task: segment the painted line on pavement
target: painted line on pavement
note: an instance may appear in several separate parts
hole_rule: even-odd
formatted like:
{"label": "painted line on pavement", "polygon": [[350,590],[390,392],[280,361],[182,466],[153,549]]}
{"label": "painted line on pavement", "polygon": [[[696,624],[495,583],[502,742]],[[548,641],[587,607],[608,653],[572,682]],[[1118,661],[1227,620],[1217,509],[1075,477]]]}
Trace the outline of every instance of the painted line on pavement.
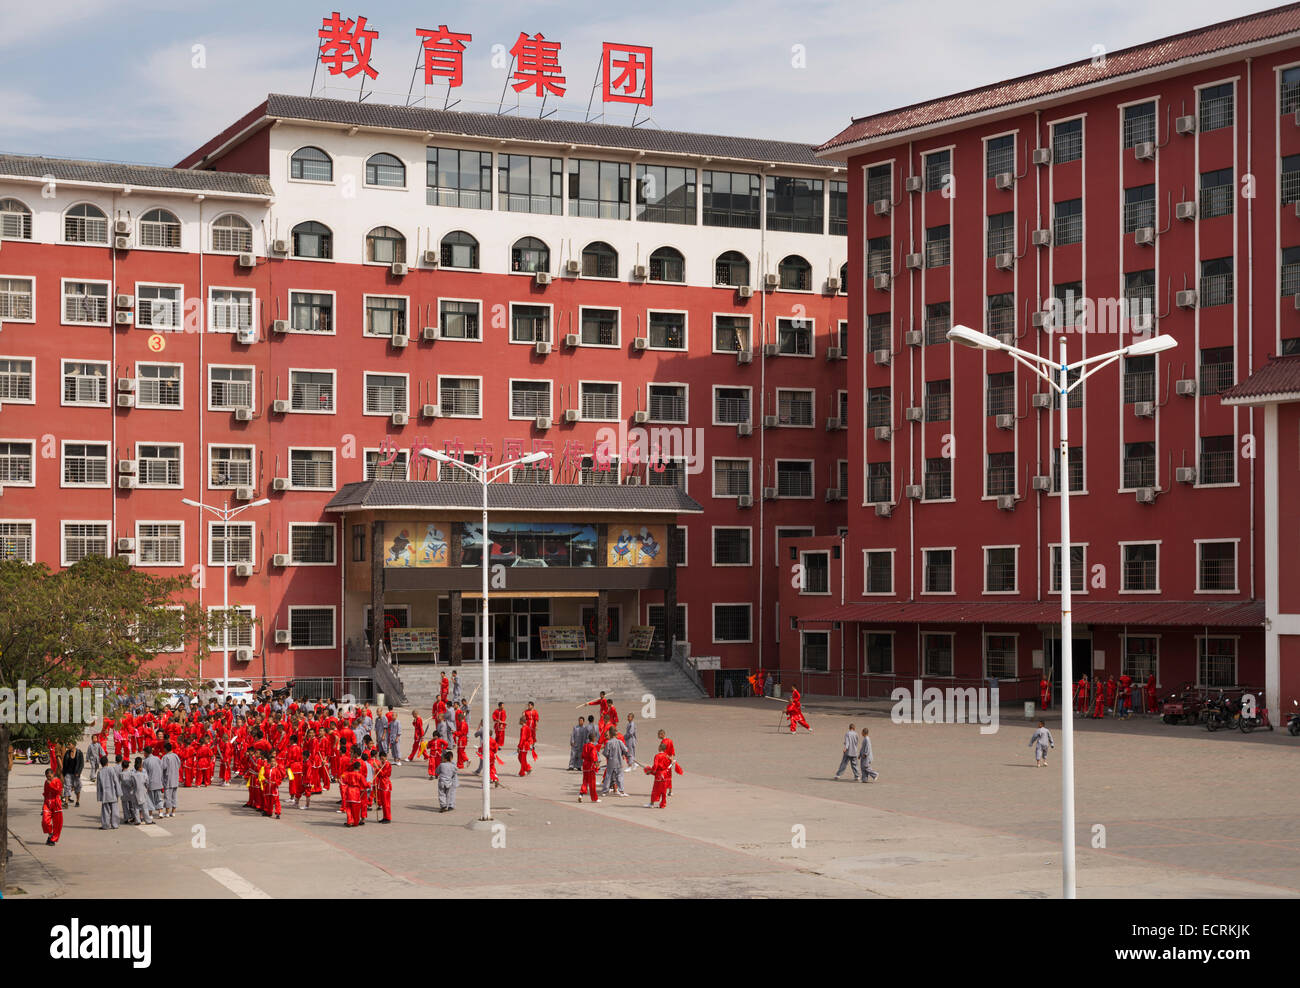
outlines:
{"label": "painted line on pavement", "polygon": [[253,885],[231,870],[226,868],[214,868],[210,869],[203,869],[204,873],[231,891],[238,897],[244,899],[268,899],[272,898],[267,893]]}

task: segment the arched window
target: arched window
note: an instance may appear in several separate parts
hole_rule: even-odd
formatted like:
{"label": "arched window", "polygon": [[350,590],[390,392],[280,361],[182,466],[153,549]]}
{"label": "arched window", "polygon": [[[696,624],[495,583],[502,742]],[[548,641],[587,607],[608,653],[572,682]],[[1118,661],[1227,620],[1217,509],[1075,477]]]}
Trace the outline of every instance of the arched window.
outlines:
{"label": "arched window", "polygon": [[681,252],[674,248],[665,246],[657,249],[650,255],[649,264],[649,280],[661,282],[684,283],[684,257]]}
{"label": "arched window", "polygon": [[406,242],[404,236],[396,229],[386,226],[382,226],[371,230],[366,236],[365,245],[365,261],[385,264],[404,263],[406,259]]}
{"label": "arched window", "polygon": [[589,244],[583,249],[581,263],[583,277],[618,278],[618,253],[606,242],[594,242]]}
{"label": "arched window", "polygon": [[328,259],[332,257],[332,234],[329,228],[317,221],[307,221],[294,227],[292,231],[292,252],[294,256],[302,258]]}
{"label": "arched window", "polygon": [[228,213],[217,217],[212,224],[211,237],[211,250],[218,252],[241,253],[252,253],[252,226],[242,217],[236,214]]}
{"label": "arched window", "polygon": [[511,271],[516,272],[525,272],[529,273],[544,272],[549,272],[550,268],[549,247],[542,241],[533,237],[524,237],[517,241],[511,248]]}
{"label": "arched window", "polygon": [[167,210],[159,208],[147,211],[141,217],[139,224],[139,245],[143,247],[177,249],[181,247],[181,224],[175,215]]}
{"label": "arched window", "polygon": [[64,215],[64,240],[73,243],[108,244],[108,223],[106,213],[98,207],[88,203],[83,203],[72,206]]}
{"label": "arched window", "polygon": [[839,277],[839,293],[846,295],[848,294],[847,278],[848,267],[847,262],[841,266]]}
{"label": "arched window", "polygon": [[748,259],[741,253],[734,251],[728,251],[719,256],[715,264],[715,285],[731,287],[738,287],[750,285],[750,272]]}
{"label": "arched window", "polygon": [[477,269],[479,265],[479,243],[474,237],[463,231],[451,231],[442,238],[440,263],[443,268],[456,268]]}
{"label": "arched window", "polygon": [[0,238],[7,239],[31,239],[31,223],[32,215],[30,209],[23,203],[17,199],[11,198],[0,199]]}
{"label": "arched window", "polygon": [[386,153],[378,153],[367,159],[365,167],[365,184],[369,186],[394,187],[403,188],[406,183],[405,167],[402,161],[393,155]]}
{"label": "arched window", "polygon": [[806,291],[811,290],[812,265],[799,255],[788,255],[778,265],[779,282],[781,290],[799,290]]}
{"label": "arched window", "polygon": [[300,149],[291,156],[291,178],[315,181],[330,182],[333,178],[332,158],[319,148],[308,146]]}

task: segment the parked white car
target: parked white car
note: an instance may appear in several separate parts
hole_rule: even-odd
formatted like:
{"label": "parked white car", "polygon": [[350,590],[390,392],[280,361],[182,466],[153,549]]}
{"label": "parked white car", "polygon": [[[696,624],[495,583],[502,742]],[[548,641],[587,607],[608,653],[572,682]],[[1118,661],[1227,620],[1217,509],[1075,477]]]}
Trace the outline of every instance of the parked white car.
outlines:
{"label": "parked white car", "polygon": [[219,706],[225,706],[228,699],[232,704],[241,701],[250,706],[255,704],[255,692],[252,682],[246,679],[238,679],[233,678],[226,680],[219,679],[208,681],[201,696],[205,705],[209,699],[214,699]]}

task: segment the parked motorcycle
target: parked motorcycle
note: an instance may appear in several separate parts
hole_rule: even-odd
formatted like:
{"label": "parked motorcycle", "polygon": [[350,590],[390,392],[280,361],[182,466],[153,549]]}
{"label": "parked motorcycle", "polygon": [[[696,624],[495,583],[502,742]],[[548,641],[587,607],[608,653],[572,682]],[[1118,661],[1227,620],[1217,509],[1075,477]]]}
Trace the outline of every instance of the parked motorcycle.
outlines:
{"label": "parked motorcycle", "polygon": [[1258,727],[1266,728],[1271,732],[1274,728],[1269,717],[1268,710],[1263,704],[1263,694],[1254,695],[1254,716],[1246,716],[1244,712],[1240,715],[1238,726],[1242,733],[1249,734]]}
{"label": "parked motorcycle", "polygon": [[[1300,709],[1298,709],[1289,714],[1287,728],[1288,731],[1291,736],[1300,736]],[[1300,708],[1300,701],[1293,700],[1293,706]]]}
{"label": "parked motorcycle", "polygon": [[1237,726],[1240,718],[1240,711],[1239,706],[1221,692],[1219,696],[1210,701],[1203,712],[1203,717],[1208,731],[1214,732],[1221,728],[1230,729]]}

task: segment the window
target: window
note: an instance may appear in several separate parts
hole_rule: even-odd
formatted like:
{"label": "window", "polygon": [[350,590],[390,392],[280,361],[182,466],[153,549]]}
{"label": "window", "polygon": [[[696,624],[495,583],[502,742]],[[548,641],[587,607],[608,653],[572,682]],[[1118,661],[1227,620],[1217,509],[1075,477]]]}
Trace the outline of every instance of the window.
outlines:
{"label": "window", "polygon": [[480,339],[480,327],[479,323],[480,305],[477,301],[444,300],[439,302],[440,322],[440,337],[444,339],[455,339],[476,340]]}
{"label": "window", "polygon": [[0,561],[16,560],[29,563],[34,562],[34,522],[25,522],[0,520]]}
{"label": "window", "polygon": [[510,397],[511,401],[510,412],[512,418],[534,418],[538,416],[552,417],[552,399],[551,391],[552,385],[550,381],[516,381],[510,381]]}
{"label": "window", "polygon": [[803,578],[800,594],[816,594],[822,595],[830,593],[829,578],[829,552],[824,550],[800,552],[800,556]]}
{"label": "window", "polygon": [[1234,288],[1233,275],[1234,259],[1230,257],[1201,261],[1201,275],[1199,285],[1198,305],[1202,308],[1231,304],[1234,299]]}
{"label": "window", "polygon": [[334,412],[334,371],[298,371],[290,370],[291,410],[297,412]]}
{"label": "window", "polygon": [[228,410],[253,407],[253,369],[249,367],[229,367],[209,366],[209,406],[211,410]]}
{"label": "window", "polygon": [[1123,233],[1129,233],[1141,228],[1155,228],[1155,184],[1148,184],[1124,189],[1123,222]]}
{"label": "window", "polygon": [[948,343],[947,334],[951,327],[951,303],[945,301],[926,305],[924,318],[925,340],[927,346]]}
{"label": "window", "polygon": [[64,215],[64,240],[70,243],[108,244],[108,223],[106,213],[98,207],[87,203],[72,206]]}
{"label": "window", "polygon": [[551,341],[550,325],[551,310],[549,306],[515,304],[511,303],[511,342],[530,343]]}
{"label": "window", "polygon": [[741,253],[734,251],[727,251],[720,255],[715,262],[715,285],[721,287],[740,287],[750,285],[750,272],[748,259]]}
{"label": "window", "polygon": [[751,389],[736,387],[714,387],[714,423],[720,425],[737,425],[751,421]]}
{"label": "window", "polygon": [[289,450],[290,486],[296,489],[308,489],[331,490],[334,486],[334,451],[330,449],[291,449]]}
{"label": "window", "polygon": [[580,337],[582,345],[601,346],[619,346],[619,310],[582,308],[580,318]]}
{"label": "window", "polygon": [[1155,273],[1154,268],[1131,272],[1127,272],[1124,277],[1124,298],[1129,314],[1154,314],[1155,306]]}
{"label": "window", "polygon": [[869,632],[864,635],[865,645],[865,670],[868,675],[889,675],[893,673],[893,634],[886,632]]}
{"label": "window", "polygon": [[1204,687],[1223,687],[1237,685],[1237,640],[1233,638],[1204,636],[1198,638],[1198,685]]}
{"label": "window", "polygon": [[289,526],[290,559],[293,565],[332,565],[335,561],[335,526],[331,524],[302,524],[294,523]]}
{"label": "window", "polygon": [[870,167],[867,171],[867,201],[873,203],[886,199],[892,199],[892,166],[887,163]]}
{"label": "window", "polygon": [[1279,83],[1279,100],[1280,114],[1285,116],[1297,112],[1300,108],[1300,66],[1284,69],[1280,74]]}
{"label": "window", "polygon": [[940,456],[926,459],[923,474],[924,496],[925,500],[943,500],[952,498],[952,458]]}
{"label": "window", "polygon": [[1283,297],[1293,296],[1300,292],[1300,246],[1283,248],[1280,280],[1281,284],[1281,293]]}
{"label": "window", "polygon": [[991,496],[1014,495],[1016,491],[1015,452],[988,453],[986,463],[986,495]]}
{"label": "window", "polygon": [[183,540],[181,523],[139,522],[136,528],[136,564],[144,566],[178,566],[183,564]]}
{"label": "window", "polygon": [[1142,487],[1153,487],[1155,482],[1155,451],[1153,442],[1139,442],[1124,444],[1123,467],[1123,488],[1132,489]]}
{"label": "window", "polygon": [[727,566],[748,566],[752,564],[751,541],[751,530],[746,527],[713,528],[713,564]]}
{"label": "window", "polygon": [[0,202],[0,239],[20,239],[27,240],[31,239],[31,223],[32,215],[30,209],[19,200],[12,198],[2,198]]}
{"label": "window", "polygon": [[924,156],[925,184],[926,191],[938,191],[943,188],[950,172],[951,152],[946,150],[931,153]]}
{"label": "window", "polygon": [[686,314],[682,312],[658,312],[652,311],[648,313],[647,322],[649,346],[656,349],[669,349],[682,350],[686,349]]}
{"label": "window", "polygon": [[[30,486],[34,484],[35,442],[0,441],[0,485]],[[99,476],[99,473],[83,465],[73,468],[73,474],[69,474],[70,467],[69,448],[65,448],[65,483],[83,484],[88,482],[76,478],[84,476]],[[107,479],[107,467],[105,458],[101,479],[94,482],[100,486],[105,486]],[[107,447],[98,447],[104,451]]]}
{"label": "window", "polygon": [[137,408],[150,408],[177,409],[182,408],[182,365],[164,364],[137,364]]}
{"label": "window", "polygon": [[367,160],[365,166],[365,184],[369,186],[403,188],[406,181],[404,164],[400,159],[393,155],[386,153],[377,153]]}
{"label": "window", "polygon": [[308,221],[296,225],[292,230],[292,252],[295,257],[307,259],[330,259],[332,255],[332,233],[328,227],[316,221]]}
{"label": "window", "polygon": [[923,664],[923,675],[929,677],[949,677],[953,675],[953,635],[949,633],[930,633],[922,635]]}
{"label": "window", "polygon": [[880,273],[892,274],[892,262],[891,239],[888,235],[867,239],[867,274],[869,278]]}
{"label": "window", "polygon": [[714,604],[713,609],[713,642],[718,643],[734,642],[747,644],[751,639],[750,623],[751,611],[751,604]]}
{"label": "window", "polygon": [[768,175],[766,179],[766,225],[768,230],[820,234],[825,231],[823,194],[824,184],[822,180]]}
{"label": "window", "polygon": [[1015,413],[1014,372],[988,373],[986,380],[986,415],[991,416]]}
{"label": "window", "polygon": [[798,461],[776,460],[777,495],[781,498],[811,498],[813,494],[813,461]]}
{"label": "window", "polygon": [[1219,85],[1202,88],[1198,92],[1198,111],[1197,128],[1200,133],[1231,127],[1234,119],[1233,106],[1234,85],[1230,82]]}
{"label": "window", "polygon": [[866,416],[866,426],[870,429],[892,425],[892,392],[890,387],[877,387],[867,389]]}
{"label": "window", "polygon": [[[172,286],[139,284],[136,293],[136,326],[140,328],[151,328],[161,330],[178,330],[182,328],[181,320],[182,312],[182,286]],[[3,281],[0,281],[0,291],[3,291]]]}
{"label": "window", "polygon": [[696,170],[691,168],[651,165],[637,165],[637,220],[692,225],[696,224]]}
{"label": "window", "polygon": [[310,607],[290,606],[289,614],[290,648],[334,648],[334,609],[330,607]]}
{"label": "window", "polygon": [[986,162],[986,178],[993,178],[999,174],[1015,171],[1015,135],[1009,134],[989,139],[985,144]]}
{"label": "window", "polygon": [[984,639],[984,675],[989,678],[1006,679],[1015,679],[1017,672],[1017,636],[1012,634],[985,634]]}
{"label": "window", "polygon": [[137,444],[137,474],[138,484],[142,487],[180,487],[182,482],[181,463],[181,445],[148,444]]}
{"label": "window", "polygon": [[760,225],[761,205],[760,197],[761,193],[760,178],[758,174],[706,171],[703,174],[703,224],[707,226],[752,229],[758,229]]}
{"label": "window", "polygon": [[[1085,545],[1071,542],[1070,552],[1071,593],[1085,593]],[[1051,546],[1050,555],[1051,593],[1061,593],[1061,545]]]}
{"label": "window", "polygon": [[1054,284],[1051,305],[1053,318],[1056,328],[1083,326],[1086,310],[1085,300],[1082,290],[1082,281]]}
{"label": "window", "polygon": [[1124,148],[1130,148],[1141,142],[1155,142],[1155,103],[1153,101],[1123,108],[1122,122],[1122,144]]}
{"label": "window", "polygon": [[373,228],[365,237],[365,258],[366,262],[386,264],[406,262],[406,239],[397,229],[387,226]]}
{"label": "window", "polygon": [[885,312],[867,315],[868,351],[889,350],[891,343],[891,312]]}
{"label": "window", "polygon": [[985,593],[997,593],[1014,592],[1016,588],[1016,547],[985,547]]}
{"label": "window", "polygon": [[1082,119],[1074,119],[1052,125],[1052,160],[1054,164],[1061,164],[1080,159],[1082,155]]}
{"label": "window", "polygon": [[581,418],[585,421],[615,421],[619,419],[619,387],[618,383],[580,382],[580,392]]}
{"label": "window", "polygon": [[535,237],[525,237],[515,242],[511,249],[511,271],[519,273],[530,273],[549,272],[550,268],[549,259],[549,249],[545,243]]}
{"label": "window", "polygon": [[[63,322],[71,324],[92,325],[109,325],[108,301],[109,287],[108,282],[89,282],[64,280],[63,285]],[[0,294],[0,315],[6,307],[13,308],[15,303]],[[31,317],[31,297],[28,291],[26,304],[27,318]],[[23,306],[20,302],[17,306],[21,312]]]}
{"label": "window", "polygon": [[580,159],[569,159],[569,216],[626,220],[630,218],[630,165],[626,163]]}
{"label": "window", "polygon": [[408,412],[408,392],[407,377],[403,375],[365,373],[364,378],[365,402],[365,413],[370,414],[390,415],[396,412]]}
{"label": "window", "polygon": [[1147,356],[1127,357],[1124,362],[1123,380],[1124,404],[1155,401],[1155,355]]}
{"label": "window", "polygon": [[428,147],[426,151],[426,204],[473,209],[491,209],[492,153],[435,147]]}
{"label": "window", "polygon": [[1082,239],[1082,199],[1071,199],[1055,203],[1053,214],[1053,243],[1058,246],[1079,243]]}
{"label": "window", "polygon": [[70,566],[91,555],[109,556],[109,524],[105,522],[62,522],[62,554],[61,565]]}
{"label": "window", "polygon": [[951,417],[951,379],[929,381],[925,384],[924,407],[925,421],[932,422],[949,421]]}
{"label": "window", "polygon": [[1200,437],[1199,470],[1197,480],[1201,485],[1220,484],[1231,484],[1235,482],[1235,441],[1233,435]]}
{"label": "window", "polygon": [[684,257],[681,252],[674,248],[665,246],[657,249],[651,253],[649,260],[649,280],[654,282],[677,283],[684,283]]}
{"label": "window", "polygon": [[782,260],[778,266],[779,283],[782,290],[812,291],[812,267],[804,258],[797,255],[789,255]]}
{"label": "window", "polygon": [[648,418],[652,422],[681,423],[686,421],[687,411],[687,387],[683,384],[647,384],[647,395]]}
{"label": "window", "polygon": [[[1083,448],[1079,446],[1070,446],[1068,450],[1068,464],[1070,491],[1074,493],[1084,492],[1084,471]],[[1060,464],[1059,449],[1053,451],[1051,463],[1051,484],[1053,493],[1060,493]]]}
{"label": "window", "polygon": [[587,245],[583,250],[581,260],[582,277],[607,278],[612,279],[618,277],[618,253],[606,242],[594,242]]}
{"label": "window", "polygon": [[750,350],[750,316],[734,316],[714,315],[714,350],[720,352],[741,352]]}
{"label": "window", "polygon": [[1145,682],[1150,675],[1158,675],[1159,638],[1155,636],[1132,636],[1124,635],[1122,674],[1129,676],[1137,682]]}
{"label": "window", "polygon": [[209,288],[209,329],[213,332],[234,332],[253,328],[254,293],[248,290]]}
{"label": "window", "polygon": [[505,211],[561,215],[563,199],[562,158],[501,153],[498,157],[498,209]]}
{"label": "window", "polygon": [[294,179],[312,181],[329,182],[333,180],[332,158],[319,148],[307,146],[295,151],[290,160],[290,177]]}
{"label": "window", "polygon": [[1284,206],[1300,199],[1300,154],[1282,156],[1281,163],[1281,201]]}
{"label": "window", "polygon": [[892,594],[893,590],[892,567],[893,553],[889,551],[878,551],[864,550],[865,576],[865,593],[870,594]]}
{"label": "window", "polygon": [[1015,216],[1014,211],[1008,211],[1003,213],[987,216],[987,236],[986,251],[987,257],[995,257],[998,253],[1015,252]]}
{"label": "window", "polygon": [[927,228],[925,235],[925,262],[927,268],[946,266],[950,263],[951,250],[950,231],[949,225],[945,224],[939,226]]}
{"label": "window", "polygon": [[109,364],[102,362],[74,361],[63,361],[63,372],[62,403],[66,405],[94,405],[103,406],[108,404],[108,376]]}
{"label": "window", "polygon": [[848,183],[844,181],[829,181],[829,216],[828,231],[830,235],[846,236],[848,232]]}
{"label": "window", "polygon": [[713,495],[723,497],[737,497],[751,494],[750,471],[750,461],[741,459],[729,459],[713,458]]}
{"label": "window", "polygon": [[953,549],[925,549],[923,553],[923,575],[924,593],[953,593]]}
{"label": "window", "polygon": [[777,419],[780,425],[810,427],[814,425],[814,391],[810,389],[806,390],[783,389],[779,388],[776,391]]}
{"label": "window", "polygon": [[887,461],[869,463],[867,469],[867,503],[888,503],[892,501],[892,465]]}
{"label": "window", "polygon": [[403,298],[384,296],[368,296],[364,296],[365,317],[365,331],[366,335],[390,338],[396,335],[405,335],[407,331],[407,300]]}
{"label": "window", "polygon": [[443,268],[474,269],[479,268],[479,243],[474,237],[463,231],[458,230],[449,233],[443,237],[440,243],[440,263]]}
{"label": "window", "polygon": [[481,383],[478,378],[439,377],[439,397],[441,414],[445,416],[462,417],[481,417],[480,389]]}
{"label": "window", "polygon": [[582,458],[578,482],[584,485],[618,485],[620,476],[619,459],[616,455],[599,459],[589,454]]}
{"label": "window", "polygon": [[34,360],[30,358],[18,358],[0,357],[0,403],[7,402],[28,404],[34,402]]}
{"label": "window", "polygon": [[1129,543],[1122,545],[1122,590],[1129,592],[1158,591],[1158,543]]}
{"label": "window", "polygon": [[302,332],[330,334],[334,332],[333,318],[334,297],[332,293],[305,292],[290,292],[290,328],[295,332]]}
{"label": "window", "polygon": [[209,449],[209,466],[208,487],[215,489],[223,489],[253,485],[254,469],[254,448],[250,446],[231,446],[211,445]]}
{"label": "window", "polygon": [[813,327],[810,320],[801,318],[792,319],[779,317],[776,321],[778,340],[778,352],[783,355],[811,356],[813,352]]}
{"label": "window", "polygon": [[228,212],[213,221],[211,229],[211,248],[214,252],[233,253],[251,253],[253,249],[252,227],[242,216]]}
{"label": "window", "polygon": [[1218,542],[1198,542],[1197,588],[1198,592],[1236,592],[1236,543],[1232,541],[1220,541]]}
{"label": "window", "polygon": [[154,209],[145,212],[140,219],[139,228],[139,245],[148,248],[180,249],[181,243],[181,225],[175,214],[163,209]]}
{"label": "window", "polygon": [[254,623],[254,609],[249,607],[209,607],[208,612],[210,625],[213,629],[210,639],[212,650],[220,651],[225,647],[231,649],[253,647]]}
{"label": "window", "polygon": [[[408,451],[397,451],[391,462],[384,462],[394,455],[391,451],[381,457],[380,451],[373,450],[365,452],[365,480],[408,480]],[[354,561],[362,561],[363,557],[358,557],[354,555]]]}
{"label": "window", "polygon": [[1206,348],[1200,349],[1198,394],[1203,395],[1216,394],[1232,386],[1234,375],[1234,351],[1232,346]]}
{"label": "window", "polygon": [[1233,213],[1234,194],[1235,190],[1232,167],[1202,173],[1200,177],[1199,216],[1204,219],[1227,215]]}

